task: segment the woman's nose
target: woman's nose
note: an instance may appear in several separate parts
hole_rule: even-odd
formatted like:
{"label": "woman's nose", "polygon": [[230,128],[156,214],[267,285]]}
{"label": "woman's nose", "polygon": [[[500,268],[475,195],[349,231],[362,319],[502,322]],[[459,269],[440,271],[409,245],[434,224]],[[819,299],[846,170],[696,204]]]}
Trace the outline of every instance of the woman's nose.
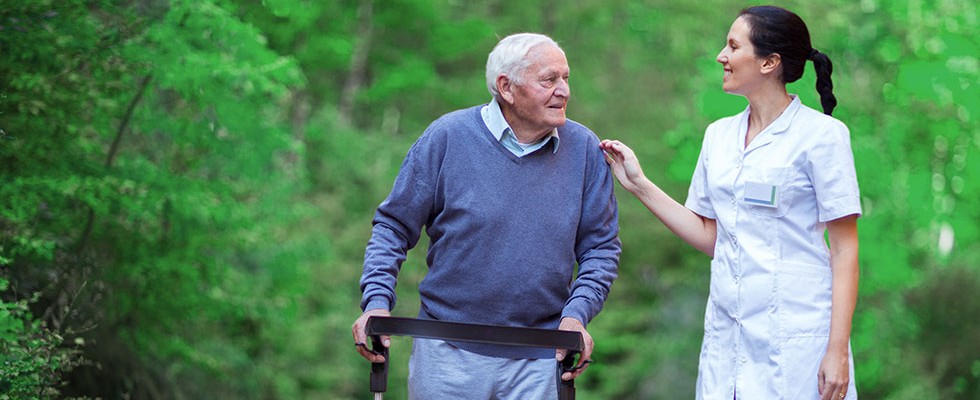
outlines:
{"label": "woman's nose", "polygon": [[726,49],[722,49],[718,54],[716,57],[716,61],[722,64],[726,63],[728,59],[728,55]]}

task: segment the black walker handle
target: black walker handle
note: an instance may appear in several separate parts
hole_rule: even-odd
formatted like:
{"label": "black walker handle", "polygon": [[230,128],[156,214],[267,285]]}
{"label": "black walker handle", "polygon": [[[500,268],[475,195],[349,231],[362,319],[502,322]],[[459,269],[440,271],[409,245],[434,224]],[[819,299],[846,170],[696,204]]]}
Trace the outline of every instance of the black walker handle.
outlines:
{"label": "black walker handle", "polygon": [[384,347],[380,340],[380,335],[397,335],[446,340],[520,346],[566,349],[569,350],[562,362],[557,363],[558,400],[575,400],[574,380],[565,381],[561,380],[562,373],[573,371],[578,368],[575,363],[575,355],[584,349],[584,342],[579,332],[541,329],[426,320],[408,318],[371,316],[368,320],[365,328],[367,335],[371,337],[373,350],[385,356],[384,363],[372,363],[370,390],[376,394],[386,392],[389,356],[388,348]]}
{"label": "black walker handle", "polygon": [[384,393],[387,389],[389,349],[383,345],[378,335],[372,335],[371,338],[373,350],[384,357],[384,361],[379,363],[372,362],[370,378],[370,388],[373,393]]}
{"label": "black walker handle", "polygon": [[567,381],[561,380],[561,375],[565,372],[572,372],[575,368],[575,356],[576,352],[569,350],[565,357],[558,365],[558,375],[557,379],[558,395],[559,400],[575,400],[575,394],[574,379]]}

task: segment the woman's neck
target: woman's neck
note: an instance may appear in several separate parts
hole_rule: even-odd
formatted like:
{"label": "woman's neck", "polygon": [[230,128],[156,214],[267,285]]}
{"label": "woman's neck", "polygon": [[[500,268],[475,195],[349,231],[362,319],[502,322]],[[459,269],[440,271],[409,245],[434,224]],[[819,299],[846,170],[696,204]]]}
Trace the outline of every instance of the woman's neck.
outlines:
{"label": "woman's neck", "polygon": [[750,106],[749,124],[745,144],[745,148],[760,133],[774,121],[779,117],[792,101],[792,97],[787,92],[784,85],[780,85],[776,88],[771,88],[767,90],[761,90],[751,96],[747,96]]}

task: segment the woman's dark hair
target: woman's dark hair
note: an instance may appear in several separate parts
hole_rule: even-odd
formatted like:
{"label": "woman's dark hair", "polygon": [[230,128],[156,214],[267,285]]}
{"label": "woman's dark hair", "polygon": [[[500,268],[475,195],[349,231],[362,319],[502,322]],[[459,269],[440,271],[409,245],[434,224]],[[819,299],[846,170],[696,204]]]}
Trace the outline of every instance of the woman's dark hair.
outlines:
{"label": "woman's dark hair", "polygon": [[829,58],[812,47],[807,26],[801,18],[791,11],[775,6],[758,6],[743,9],[738,16],[745,18],[750,27],[749,39],[755,48],[756,57],[766,57],[774,53],[780,55],[783,70],[782,78],[785,84],[795,82],[801,77],[807,60],[813,60],[817,77],[816,86],[824,113],[830,116],[837,103],[832,91],[833,85],[831,78],[832,64]]}

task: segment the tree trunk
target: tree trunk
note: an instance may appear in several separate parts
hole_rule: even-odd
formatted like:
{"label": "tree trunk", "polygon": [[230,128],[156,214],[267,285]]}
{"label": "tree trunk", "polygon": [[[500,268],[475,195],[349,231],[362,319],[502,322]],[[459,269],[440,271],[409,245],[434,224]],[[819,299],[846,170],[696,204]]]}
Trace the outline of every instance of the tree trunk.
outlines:
{"label": "tree trunk", "polygon": [[339,122],[344,126],[352,126],[353,117],[355,97],[363,84],[366,73],[368,56],[371,45],[374,30],[373,19],[373,0],[360,0],[358,14],[358,26],[354,49],[350,64],[350,72],[344,85],[339,104]]}

